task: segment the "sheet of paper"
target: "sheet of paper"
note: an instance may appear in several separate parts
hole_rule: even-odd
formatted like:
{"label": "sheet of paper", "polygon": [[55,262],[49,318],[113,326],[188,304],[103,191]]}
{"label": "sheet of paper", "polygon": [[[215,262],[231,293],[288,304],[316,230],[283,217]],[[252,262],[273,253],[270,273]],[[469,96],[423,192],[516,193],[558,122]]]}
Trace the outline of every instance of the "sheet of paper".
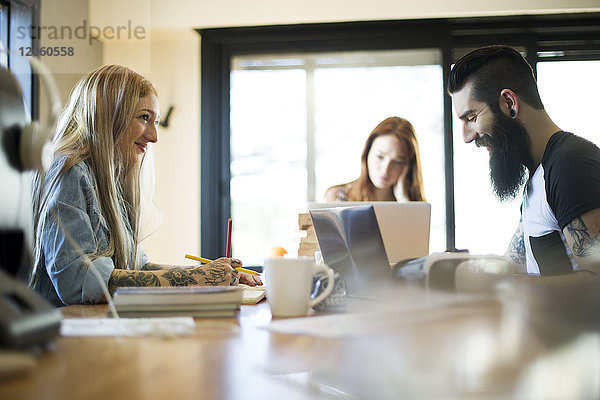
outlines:
{"label": "sheet of paper", "polygon": [[195,323],[193,317],[169,317],[165,318],[91,318],[63,319],[61,322],[60,334],[64,336],[152,336],[167,337],[191,335],[195,333]]}

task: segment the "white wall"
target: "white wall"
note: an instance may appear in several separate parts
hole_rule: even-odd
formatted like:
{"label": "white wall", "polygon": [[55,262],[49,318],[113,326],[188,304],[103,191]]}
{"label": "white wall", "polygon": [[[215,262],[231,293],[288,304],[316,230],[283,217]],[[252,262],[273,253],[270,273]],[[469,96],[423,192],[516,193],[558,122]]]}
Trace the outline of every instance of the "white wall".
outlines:
{"label": "white wall", "polygon": [[[58,38],[50,34],[48,30],[42,31],[40,45],[42,47],[60,47],[73,48],[73,56],[51,56],[41,57],[43,62],[53,74],[62,102],[66,101],[71,89],[84,73],[103,64],[103,45],[99,40],[78,39],[73,32],[70,39],[67,31],[60,32],[62,27],[74,29],[81,25],[83,20],[89,19],[89,8],[87,0],[44,0],[41,9],[40,26],[57,28]],[[47,100],[42,86],[40,100],[40,113],[43,118],[47,109]]]}
{"label": "white wall", "polygon": [[307,23],[421,18],[545,13],[564,12],[574,12],[593,9],[599,10],[600,0],[515,0],[493,1],[471,0],[372,0],[368,1],[348,0],[252,0],[202,0],[198,1],[178,0],[165,1],[159,0],[151,0],[153,27],[165,29],[187,26],[200,28],[217,27]]}
{"label": "white wall", "polygon": [[54,24],[78,24],[87,14],[90,22],[98,26],[117,25],[128,19],[149,29],[148,34],[143,42],[103,40],[102,46],[83,48],[77,58],[52,60],[52,67],[62,81],[61,89],[64,98],[78,73],[60,77],[61,71],[70,71],[73,67],[81,74],[95,66],[107,63],[118,63],[130,66],[150,78],[158,89],[163,115],[171,104],[175,106],[170,128],[161,130],[155,153],[156,157],[156,201],[164,215],[164,223],[156,233],[142,244],[154,262],[184,264],[183,253],[200,254],[200,159],[200,82],[200,39],[193,29],[197,28],[372,20],[544,13],[600,11],[600,0],[510,0],[491,2],[468,0],[443,1],[439,0],[412,1],[386,0],[357,1],[341,0],[306,0],[296,1],[270,0],[199,0],[132,0],[125,2],[117,0],[44,0],[42,8],[42,21],[50,21]]}
{"label": "white wall", "polygon": [[191,264],[183,257],[186,253],[200,255],[200,75],[200,38],[196,32],[190,31],[154,32],[152,36],[151,55],[151,72],[145,74],[154,84],[159,94],[162,116],[166,115],[169,106],[174,106],[168,127],[159,129],[159,142],[154,146],[156,178],[155,201],[164,214],[164,219],[160,230],[143,242],[142,246],[153,262],[175,264]]}

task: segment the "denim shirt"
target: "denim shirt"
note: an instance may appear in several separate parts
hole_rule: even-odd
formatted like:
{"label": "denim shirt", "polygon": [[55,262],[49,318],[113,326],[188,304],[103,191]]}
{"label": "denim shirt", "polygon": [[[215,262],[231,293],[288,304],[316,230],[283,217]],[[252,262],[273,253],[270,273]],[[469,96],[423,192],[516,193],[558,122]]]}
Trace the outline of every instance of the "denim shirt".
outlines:
{"label": "denim shirt", "polygon": [[[81,303],[98,303],[104,298],[101,281],[106,285],[115,266],[111,257],[96,257],[87,268],[89,255],[108,248],[108,226],[101,213],[92,173],[86,162],[80,162],[70,169],[60,178],[50,193],[47,204],[40,212],[40,220],[45,222],[40,235],[42,250],[41,262],[46,266],[40,270],[33,286],[35,290],[52,303],[58,306]],[[55,178],[64,164],[65,158],[55,159],[45,178],[46,186]],[[139,248],[140,266],[148,263],[148,257]],[[92,269],[98,271],[97,276]],[[45,186],[44,191],[49,190]]]}

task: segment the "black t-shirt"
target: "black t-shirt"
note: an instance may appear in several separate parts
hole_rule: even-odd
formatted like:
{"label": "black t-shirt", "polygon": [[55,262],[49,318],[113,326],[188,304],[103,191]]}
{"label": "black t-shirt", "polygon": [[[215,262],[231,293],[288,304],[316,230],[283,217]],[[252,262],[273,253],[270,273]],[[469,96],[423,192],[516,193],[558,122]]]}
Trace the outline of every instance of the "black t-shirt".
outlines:
{"label": "black t-shirt", "polygon": [[587,212],[600,207],[600,149],[589,141],[567,132],[557,132],[549,139],[540,165],[529,181],[524,198],[522,214],[528,274],[554,275],[572,271],[576,264],[568,249],[562,230],[575,218]]}

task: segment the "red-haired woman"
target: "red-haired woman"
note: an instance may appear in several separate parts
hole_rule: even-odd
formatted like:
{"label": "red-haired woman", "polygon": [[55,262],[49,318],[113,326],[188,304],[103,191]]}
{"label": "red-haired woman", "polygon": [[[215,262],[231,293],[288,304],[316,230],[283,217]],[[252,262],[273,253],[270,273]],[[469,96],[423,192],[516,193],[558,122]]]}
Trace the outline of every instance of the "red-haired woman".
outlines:
{"label": "red-haired woman", "polygon": [[325,201],[331,202],[340,201],[397,201],[401,202],[414,201],[425,201],[418,144],[413,126],[405,119],[398,117],[389,117],[378,124],[368,137],[361,158],[361,175],[357,180],[344,184],[334,186],[328,189],[325,195]]}

